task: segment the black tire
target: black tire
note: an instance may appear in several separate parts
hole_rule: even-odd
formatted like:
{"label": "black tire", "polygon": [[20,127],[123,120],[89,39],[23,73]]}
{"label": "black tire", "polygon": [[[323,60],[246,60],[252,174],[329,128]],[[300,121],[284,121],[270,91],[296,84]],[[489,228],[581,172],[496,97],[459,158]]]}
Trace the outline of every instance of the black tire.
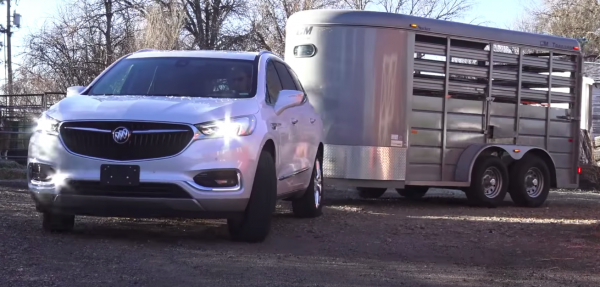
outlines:
{"label": "black tire", "polygon": [[301,218],[314,218],[320,216],[322,213],[323,184],[322,160],[319,155],[316,157],[309,185],[303,196],[292,201],[292,207],[294,215]]}
{"label": "black tire", "polygon": [[359,192],[359,197],[367,199],[372,199],[381,197],[386,191],[388,189],[384,188],[368,188],[358,187],[357,189]]}
{"label": "black tire", "polygon": [[506,196],[508,187],[508,171],[506,167],[503,163],[500,158],[493,156],[481,156],[476,160],[472,170],[471,179],[471,183],[469,187],[466,191],[466,195],[470,203],[475,206],[496,207],[502,204]]}
{"label": "black tire", "polygon": [[44,231],[51,232],[67,232],[71,231],[74,227],[75,217],[74,215],[67,215],[59,214],[48,212],[44,212],[42,215],[42,226]]}
{"label": "black tire", "polygon": [[408,199],[415,200],[422,198],[427,192],[429,189],[429,187],[423,186],[408,186],[403,189],[396,189],[396,190],[399,195]]}
{"label": "black tire", "polygon": [[255,177],[248,204],[242,217],[236,218],[230,218],[227,220],[229,232],[232,240],[252,243],[264,241],[269,234],[271,227],[272,215],[275,209],[277,194],[277,184],[276,171],[273,156],[268,152],[264,151],[260,154]]}
{"label": "black tire", "polygon": [[[516,161],[511,167],[509,173],[510,177],[509,193],[515,205],[523,207],[539,207],[543,205],[549,195],[551,184],[551,178],[550,171],[546,163],[540,158],[534,155],[530,154],[525,156],[520,160]],[[537,179],[536,183],[532,180]]]}

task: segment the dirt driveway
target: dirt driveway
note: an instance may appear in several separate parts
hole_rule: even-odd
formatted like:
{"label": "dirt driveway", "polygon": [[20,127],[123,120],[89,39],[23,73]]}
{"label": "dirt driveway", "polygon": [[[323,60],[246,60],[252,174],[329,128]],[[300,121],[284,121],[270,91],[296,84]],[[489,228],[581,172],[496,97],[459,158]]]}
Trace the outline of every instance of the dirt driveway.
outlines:
{"label": "dirt driveway", "polygon": [[333,286],[600,286],[600,194],[553,192],[546,207],[536,209],[516,208],[508,200],[506,206],[494,209],[470,208],[461,194],[436,190],[419,202],[410,202],[400,198],[391,190],[380,200],[361,200],[352,192],[329,190],[323,217],[312,220],[301,220],[293,218],[287,204],[283,202],[275,215],[273,230],[269,239],[261,244],[230,243],[224,221],[107,219],[82,217],[77,219],[75,232],[68,234],[46,234],[41,231],[40,218],[24,190],[2,187],[0,191],[0,286]]}

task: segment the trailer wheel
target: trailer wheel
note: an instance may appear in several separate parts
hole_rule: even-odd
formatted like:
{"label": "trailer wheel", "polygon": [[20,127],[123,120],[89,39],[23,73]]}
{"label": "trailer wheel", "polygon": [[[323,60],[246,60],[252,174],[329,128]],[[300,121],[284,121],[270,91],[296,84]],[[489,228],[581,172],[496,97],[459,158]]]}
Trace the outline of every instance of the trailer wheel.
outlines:
{"label": "trailer wheel", "polygon": [[429,188],[430,187],[422,186],[407,186],[403,189],[399,189],[401,188],[396,189],[397,192],[400,196],[413,200],[422,198],[427,192]]}
{"label": "trailer wheel", "polygon": [[550,172],[545,162],[540,158],[531,154],[526,155],[520,160],[514,163],[510,170],[510,180],[509,193],[513,201],[517,206],[526,207],[539,207],[545,202],[549,194],[551,182],[550,181]]}
{"label": "trailer wheel", "polygon": [[369,199],[378,198],[382,196],[386,191],[388,189],[384,188],[368,188],[358,187],[357,189],[359,192],[359,197]]}
{"label": "trailer wheel", "polygon": [[507,194],[508,182],[508,171],[506,167],[502,162],[500,158],[493,156],[482,156],[476,160],[472,170],[471,179],[471,183],[469,187],[466,191],[466,195],[470,203],[477,206],[496,207],[502,203]]}

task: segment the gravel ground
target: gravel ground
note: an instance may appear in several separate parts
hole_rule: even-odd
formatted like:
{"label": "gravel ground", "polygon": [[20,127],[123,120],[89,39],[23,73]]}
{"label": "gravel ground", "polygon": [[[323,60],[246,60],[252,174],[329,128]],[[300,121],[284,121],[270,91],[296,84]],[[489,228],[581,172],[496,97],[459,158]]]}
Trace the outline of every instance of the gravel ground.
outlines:
{"label": "gravel ground", "polygon": [[462,194],[445,191],[432,191],[422,201],[412,202],[400,198],[391,190],[378,200],[359,200],[354,191],[329,191],[323,216],[317,219],[303,220],[292,218],[288,203],[282,203],[274,217],[272,235],[262,245],[230,242],[224,220],[146,220],[78,217],[74,233],[67,234],[46,234],[41,231],[41,220],[25,190],[13,187],[0,187],[0,286],[325,286],[600,286],[599,266],[600,260],[600,194],[588,192],[552,192],[546,207],[534,209],[516,208],[507,200],[506,206],[493,209],[468,207]]}

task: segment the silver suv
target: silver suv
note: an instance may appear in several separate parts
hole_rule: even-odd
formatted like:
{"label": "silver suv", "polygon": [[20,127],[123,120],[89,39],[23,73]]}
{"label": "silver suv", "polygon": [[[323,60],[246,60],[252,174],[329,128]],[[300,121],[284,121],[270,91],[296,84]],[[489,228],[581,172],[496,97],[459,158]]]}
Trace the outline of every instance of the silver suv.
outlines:
{"label": "silver suv", "polygon": [[257,242],[264,240],[269,234],[272,213],[279,198],[292,201],[294,214],[300,217],[316,217],[321,215],[323,190],[322,171],[323,150],[321,118],[315,111],[294,71],[278,57],[268,52],[166,51],[143,50],[120,58],[86,87],[70,87],[66,97],[42,114],[35,132],[30,141],[28,157],[28,182],[37,210],[43,214],[43,228],[48,231],[68,231],[73,228],[75,215],[118,217],[165,217],[226,218],[231,236],[234,240]]}

